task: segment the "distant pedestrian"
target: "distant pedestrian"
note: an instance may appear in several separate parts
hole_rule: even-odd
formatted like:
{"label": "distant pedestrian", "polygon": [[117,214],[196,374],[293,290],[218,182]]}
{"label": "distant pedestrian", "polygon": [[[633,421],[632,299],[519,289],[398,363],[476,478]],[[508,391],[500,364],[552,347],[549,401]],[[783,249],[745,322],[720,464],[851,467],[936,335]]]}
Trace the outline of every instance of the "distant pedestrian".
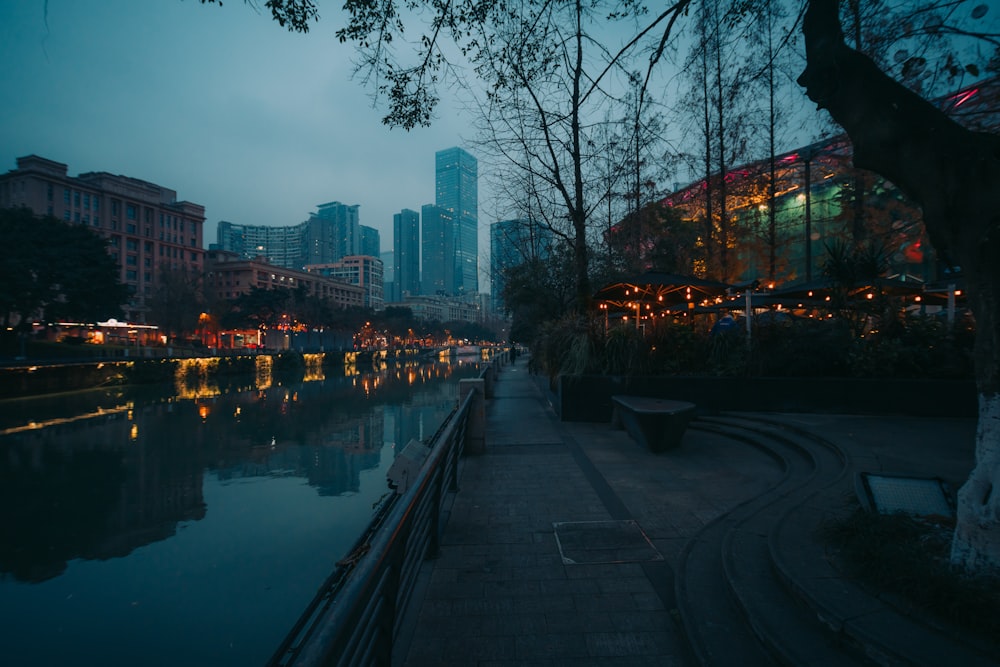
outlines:
{"label": "distant pedestrian", "polygon": [[722,314],[712,327],[710,334],[712,336],[723,334],[734,329],[736,325],[736,321],[728,311],[722,311]]}

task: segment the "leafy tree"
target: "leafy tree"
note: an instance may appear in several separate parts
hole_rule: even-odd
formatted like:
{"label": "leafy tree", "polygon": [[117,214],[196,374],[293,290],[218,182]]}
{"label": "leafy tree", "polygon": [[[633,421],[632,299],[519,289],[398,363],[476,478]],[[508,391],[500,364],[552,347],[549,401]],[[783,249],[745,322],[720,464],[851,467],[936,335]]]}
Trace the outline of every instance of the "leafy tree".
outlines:
{"label": "leafy tree", "polygon": [[846,45],[841,28],[838,0],[811,0],[803,22],[808,65],[798,80],[810,98],[832,115],[852,139],[855,166],[870,169],[889,179],[922,206],[926,228],[937,251],[964,272],[969,301],[977,326],[974,356],[980,409],[975,467],[959,494],[958,519],[952,547],[952,562],[973,570],[1000,566],[1000,493],[994,492],[1000,482],[1000,262],[1000,236],[997,232],[997,221],[1000,216],[1000,136],[968,130],[879,69],[871,59]]}
{"label": "leafy tree", "polygon": [[575,289],[569,251],[564,246],[561,250],[557,249],[551,257],[545,259],[535,258],[508,269],[503,288],[503,300],[511,314],[510,339],[523,343],[533,343],[543,322],[559,319],[572,309]]}
{"label": "leafy tree", "polygon": [[[271,13],[272,18],[282,26],[293,32],[308,32],[310,21],[318,20],[319,16],[317,8],[312,0],[266,0],[265,6]],[[218,3],[222,7],[222,0],[200,0],[202,4]],[[256,5],[256,0],[244,0],[246,4]]]}
{"label": "leafy tree", "polygon": [[185,267],[179,268],[170,268],[165,266],[160,274],[158,285],[149,300],[150,312],[148,316],[149,321],[159,326],[161,331],[170,336],[181,336],[191,333],[197,328],[200,315],[206,307],[206,301],[204,293],[203,275],[196,273]]}
{"label": "leafy tree", "polygon": [[273,327],[280,322],[285,311],[292,298],[292,291],[287,289],[265,289],[254,286],[248,293],[242,294],[235,299],[234,311],[229,322],[230,325],[258,328],[262,326]]}
{"label": "leafy tree", "polygon": [[50,216],[36,217],[28,208],[0,209],[0,234],[14,251],[0,266],[0,310],[3,314],[5,329],[16,321],[18,329],[26,331],[34,321],[93,321],[122,316],[121,305],[128,300],[128,288],[119,282],[119,267],[107,251],[107,242],[86,227],[68,224]]}
{"label": "leafy tree", "polygon": [[376,314],[375,320],[379,329],[387,331],[392,339],[397,339],[404,341],[412,337],[410,332],[417,336],[420,328],[410,308],[401,306],[391,306]]}

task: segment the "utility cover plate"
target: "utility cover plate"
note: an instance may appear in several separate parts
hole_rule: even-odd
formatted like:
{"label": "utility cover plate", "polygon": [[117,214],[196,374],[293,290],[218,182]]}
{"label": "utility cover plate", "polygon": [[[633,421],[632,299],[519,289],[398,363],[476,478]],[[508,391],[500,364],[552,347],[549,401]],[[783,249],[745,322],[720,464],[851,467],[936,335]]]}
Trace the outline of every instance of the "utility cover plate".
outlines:
{"label": "utility cover plate", "polygon": [[935,515],[953,518],[954,512],[946,486],[940,478],[922,478],[866,473],[860,473],[859,478],[863,491],[862,500],[870,511],[874,510],[882,514],[903,513],[918,516],[928,516]]}
{"label": "utility cover plate", "polygon": [[652,544],[646,535],[634,520],[616,521],[558,522],[553,524],[556,538],[563,564],[598,564],[660,561],[664,559],[662,555]]}

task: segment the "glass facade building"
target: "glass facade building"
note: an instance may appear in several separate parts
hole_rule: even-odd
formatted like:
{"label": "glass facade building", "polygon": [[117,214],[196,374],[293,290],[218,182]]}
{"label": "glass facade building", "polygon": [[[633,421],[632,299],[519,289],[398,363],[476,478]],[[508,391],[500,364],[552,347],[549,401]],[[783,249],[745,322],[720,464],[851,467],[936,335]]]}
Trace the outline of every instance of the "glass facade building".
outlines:
{"label": "glass facade building", "polygon": [[451,280],[454,286],[452,294],[478,293],[478,162],[472,155],[463,149],[455,147],[436,152],[435,159],[436,206],[449,212],[453,220],[452,239],[452,270],[454,274]]}
{"label": "glass facade building", "polygon": [[409,209],[404,209],[399,213],[393,215],[393,240],[394,244],[393,255],[393,300],[400,301],[404,295],[420,295],[420,213]]}
{"label": "glass facade building", "polygon": [[456,291],[455,281],[454,220],[449,210],[433,205],[424,205],[422,209],[422,262],[421,293],[425,295],[453,295]]}
{"label": "glass facade building", "polygon": [[547,258],[550,254],[553,237],[550,229],[528,219],[514,219],[493,223],[490,228],[490,260],[491,306],[495,313],[506,310],[502,297],[507,271],[530,260]]}

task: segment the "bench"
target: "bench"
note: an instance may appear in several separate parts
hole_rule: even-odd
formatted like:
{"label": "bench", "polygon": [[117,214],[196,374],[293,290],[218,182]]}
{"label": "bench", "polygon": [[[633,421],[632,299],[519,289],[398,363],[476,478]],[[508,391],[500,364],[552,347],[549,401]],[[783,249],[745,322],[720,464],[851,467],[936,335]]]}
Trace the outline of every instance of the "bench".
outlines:
{"label": "bench", "polygon": [[616,428],[624,428],[633,439],[654,452],[661,452],[678,447],[682,437],[695,412],[696,405],[688,402],[637,396],[613,395],[612,400],[613,407],[612,426]]}

